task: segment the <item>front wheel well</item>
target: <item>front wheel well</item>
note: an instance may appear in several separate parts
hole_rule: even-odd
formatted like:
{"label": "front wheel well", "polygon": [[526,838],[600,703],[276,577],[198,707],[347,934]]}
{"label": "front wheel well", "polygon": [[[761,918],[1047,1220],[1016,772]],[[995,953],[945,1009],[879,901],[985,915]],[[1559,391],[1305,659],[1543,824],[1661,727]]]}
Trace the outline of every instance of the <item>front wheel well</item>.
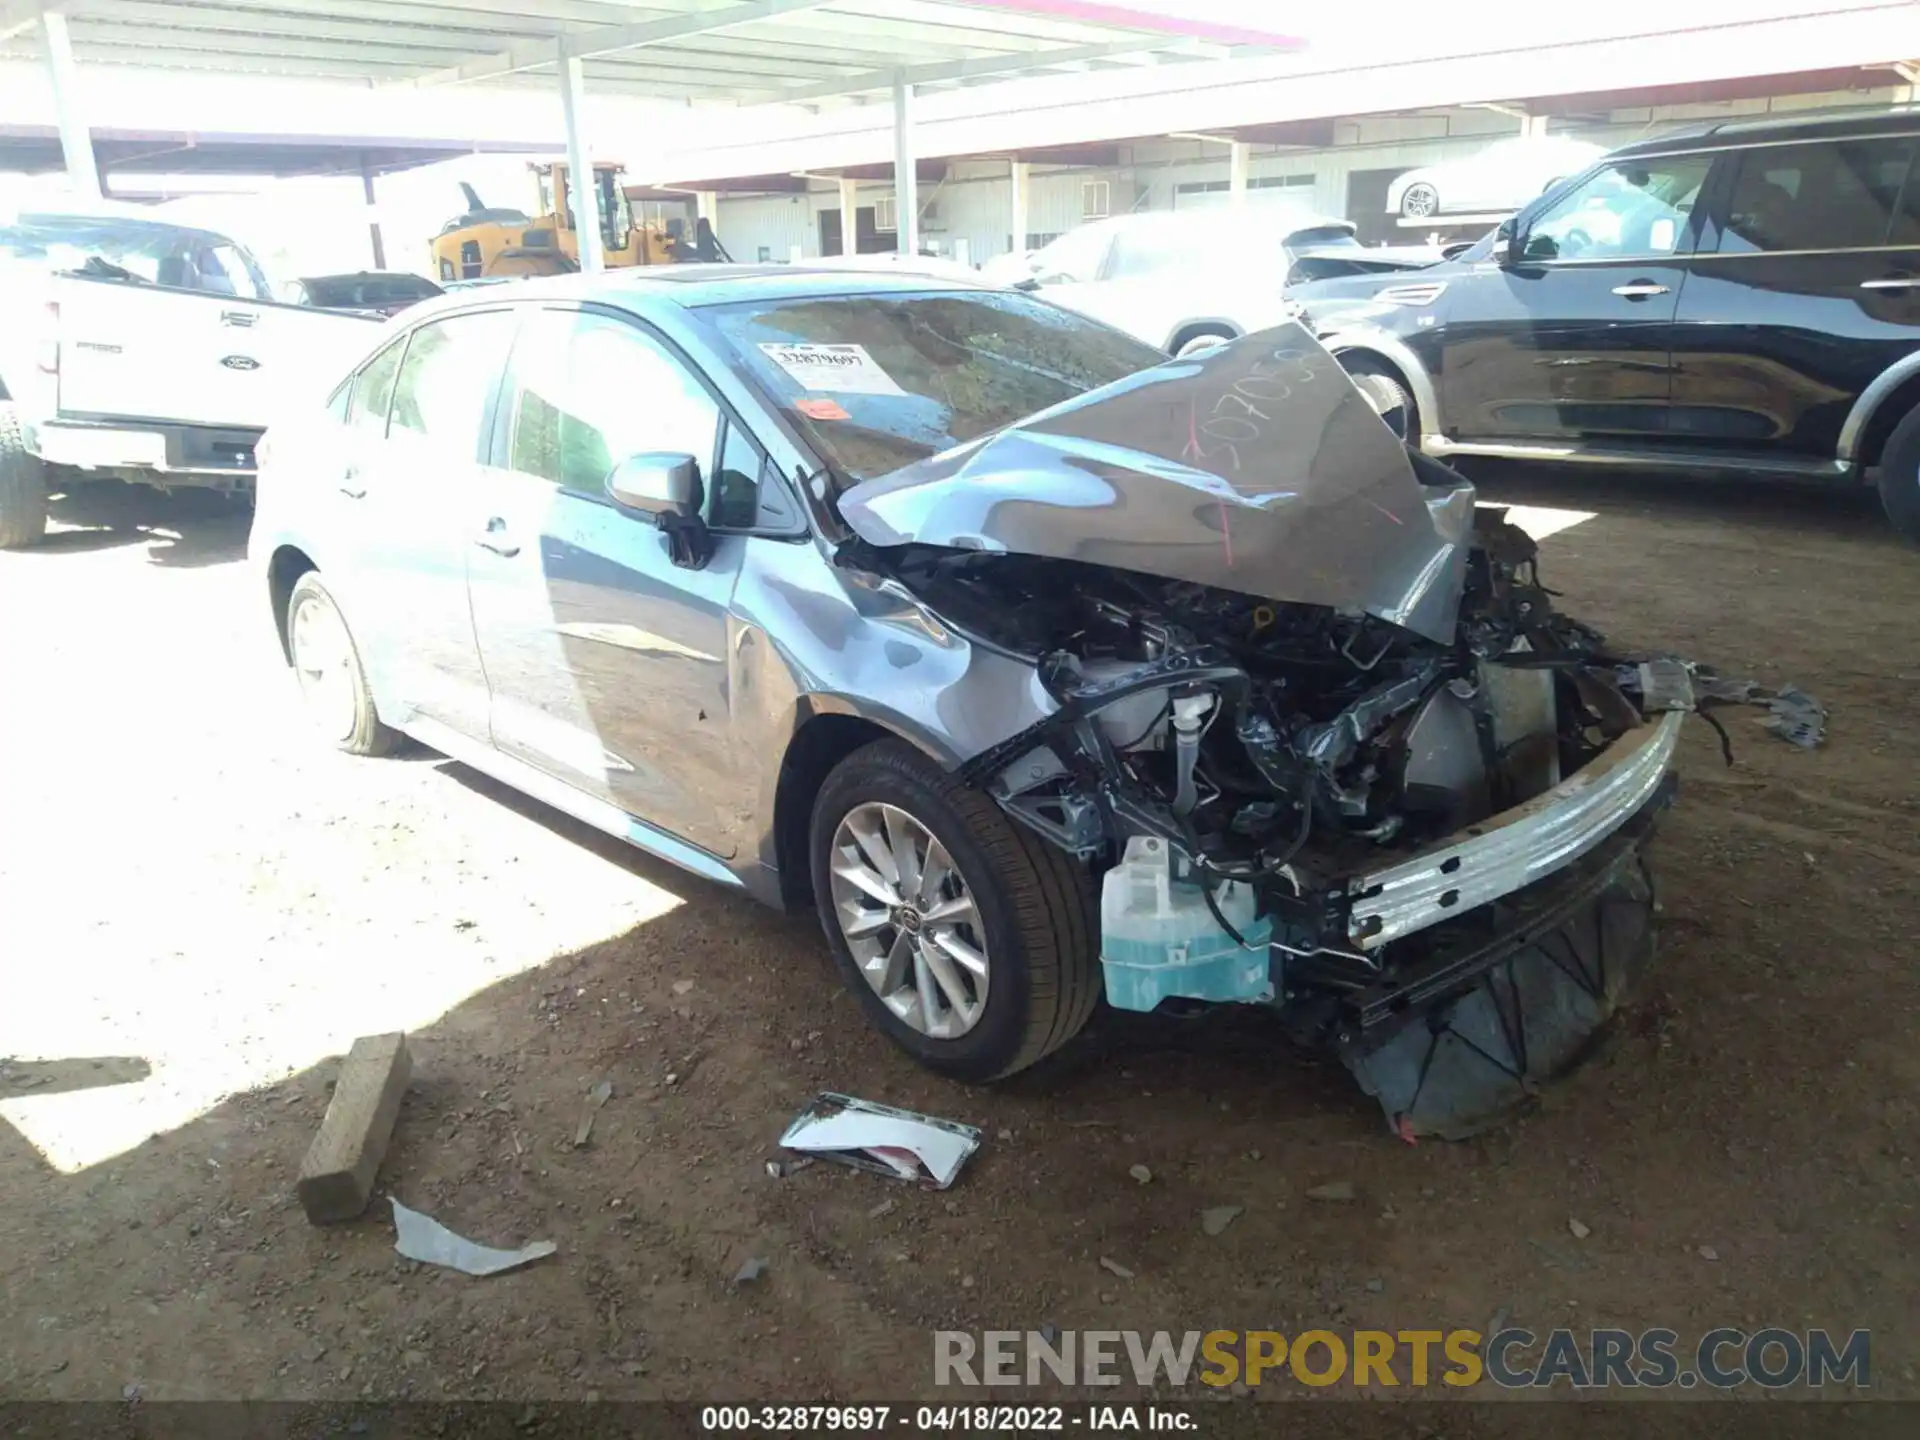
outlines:
{"label": "front wheel well", "polygon": [[1392,381],[1408,396],[1408,402],[1414,413],[1409,416],[1408,434],[1413,445],[1418,446],[1421,423],[1426,417],[1419,416],[1414,396],[1416,392],[1404,370],[1393,361],[1375,351],[1359,348],[1333,351],[1335,359],[1348,374],[1375,374]]}
{"label": "front wheel well", "polygon": [[1217,320],[1187,321],[1176,330],[1166,346],[1168,353],[1177,355],[1182,348],[1194,340],[1206,337],[1218,337],[1224,340],[1238,339],[1240,332],[1229,322]]}
{"label": "front wheel well", "polygon": [[1875,408],[1862,435],[1854,458],[1862,469],[1878,465],[1881,461],[1887,441],[1894,430],[1908,415],[1920,407],[1920,375],[1915,375],[1894,388]]}
{"label": "front wheel well", "polygon": [[271,610],[283,657],[291,664],[292,660],[287,633],[287,614],[293,588],[301,576],[318,568],[309,556],[295,546],[283,545],[275,551],[269,563],[268,576]]}
{"label": "front wheel well", "polygon": [[827,777],[844,758],[873,741],[894,737],[886,728],[860,717],[836,714],[816,714],[796,731],[783,758],[776,788],[774,824],[775,852],[783,901],[790,911],[812,907],[813,897],[809,852],[809,832],[814,803]]}

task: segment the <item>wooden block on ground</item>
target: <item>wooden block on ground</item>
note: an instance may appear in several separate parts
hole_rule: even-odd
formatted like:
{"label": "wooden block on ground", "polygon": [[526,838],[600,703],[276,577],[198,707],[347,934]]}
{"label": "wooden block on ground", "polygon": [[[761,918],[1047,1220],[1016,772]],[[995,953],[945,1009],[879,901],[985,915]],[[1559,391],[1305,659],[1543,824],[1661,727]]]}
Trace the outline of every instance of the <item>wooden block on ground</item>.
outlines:
{"label": "wooden block on ground", "polygon": [[366,1208],[412,1069],[403,1033],[357,1038],[342,1064],[326,1115],[301,1168],[297,1186],[298,1197],[310,1221],[317,1224],[356,1218]]}

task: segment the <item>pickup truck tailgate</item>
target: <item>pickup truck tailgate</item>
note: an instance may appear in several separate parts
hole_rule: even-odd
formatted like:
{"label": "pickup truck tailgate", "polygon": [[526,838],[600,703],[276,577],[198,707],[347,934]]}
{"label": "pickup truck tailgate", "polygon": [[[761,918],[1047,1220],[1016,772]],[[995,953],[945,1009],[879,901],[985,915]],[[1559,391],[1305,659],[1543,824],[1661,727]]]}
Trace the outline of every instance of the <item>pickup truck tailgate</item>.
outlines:
{"label": "pickup truck tailgate", "polygon": [[62,277],[52,288],[59,305],[59,411],[67,416],[148,419],[182,424],[266,428],[284,405],[301,402],[314,387],[339,376],[372,341],[377,320],[214,294],[87,277]]}

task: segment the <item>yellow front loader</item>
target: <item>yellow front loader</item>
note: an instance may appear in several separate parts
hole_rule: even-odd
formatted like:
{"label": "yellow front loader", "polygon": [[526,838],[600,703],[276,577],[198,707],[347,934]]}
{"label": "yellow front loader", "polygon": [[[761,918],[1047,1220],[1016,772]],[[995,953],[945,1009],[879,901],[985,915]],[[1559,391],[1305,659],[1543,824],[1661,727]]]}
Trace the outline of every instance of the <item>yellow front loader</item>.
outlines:
{"label": "yellow front loader", "polygon": [[[566,164],[557,162],[531,164],[537,192],[537,214],[485,206],[470,185],[462,183],[469,210],[447,222],[431,245],[435,272],[441,282],[568,273],[579,269],[579,241]],[[619,166],[594,165],[593,176],[608,268],[674,263],[680,257],[681,242],[662,227],[634,222]]]}

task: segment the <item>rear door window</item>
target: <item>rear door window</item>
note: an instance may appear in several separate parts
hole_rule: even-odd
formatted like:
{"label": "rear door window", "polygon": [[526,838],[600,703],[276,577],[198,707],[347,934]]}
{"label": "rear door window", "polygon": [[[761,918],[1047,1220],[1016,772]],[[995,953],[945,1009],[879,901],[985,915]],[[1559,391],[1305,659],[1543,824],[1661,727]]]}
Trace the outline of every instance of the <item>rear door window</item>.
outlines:
{"label": "rear door window", "polygon": [[504,310],[452,316],[423,325],[413,332],[393,389],[388,437],[408,434],[450,460],[478,461],[490,411],[512,340],[516,317],[512,311]]}
{"label": "rear door window", "polygon": [[377,438],[385,436],[395,384],[406,345],[405,336],[390,344],[363,367],[352,386],[347,420],[351,426]]}
{"label": "rear door window", "polygon": [[1766,253],[1874,248],[1889,242],[1916,146],[1912,136],[1760,147],[1729,153],[1734,168],[1719,238],[1718,253]]}

